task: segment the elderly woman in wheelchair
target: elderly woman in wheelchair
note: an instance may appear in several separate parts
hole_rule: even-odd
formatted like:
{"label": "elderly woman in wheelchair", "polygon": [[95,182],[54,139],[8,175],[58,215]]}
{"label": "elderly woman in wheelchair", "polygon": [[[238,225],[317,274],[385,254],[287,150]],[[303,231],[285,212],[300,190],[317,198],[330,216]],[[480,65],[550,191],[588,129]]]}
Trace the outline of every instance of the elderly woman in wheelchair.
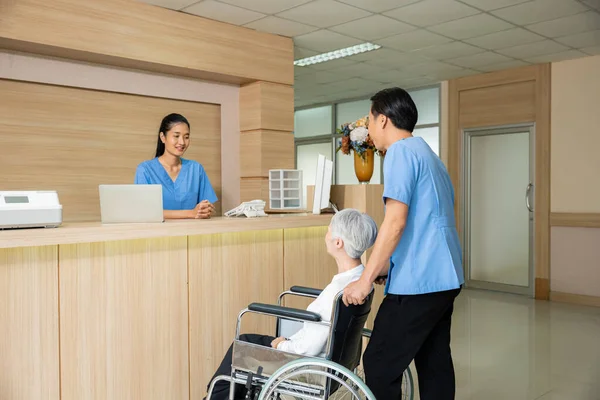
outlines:
{"label": "elderly woman in wheelchair", "polygon": [[[279,304],[285,295],[293,295],[316,298],[305,311],[279,306],[253,303],[238,316],[236,339],[228,351],[209,385],[207,398],[212,400],[227,399],[255,399],[262,388],[262,398],[277,399],[299,398],[306,399],[339,398],[330,395],[351,388],[356,392],[361,386],[363,393],[368,393],[366,386],[349,371],[356,368],[360,361],[363,330],[371,305],[373,292],[362,305],[345,307],[341,301],[343,290],[348,284],[360,278],[364,268],[360,259],[364,252],[373,245],[377,234],[377,226],[371,217],[356,210],[347,209],[338,213],[333,217],[325,238],[325,243],[328,252],[336,261],[338,272],[324,290],[294,287],[280,296]],[[240,335],[240,324],[242,316],[247,313],[255,313],[277,317],[277,331],[275,336],[250,334]],[[283,337],[281,331],[292,324],[301,324],[299,330],[288,337]],[[367,396],[359,397],[345,397],[340,398],[371,398]]]}

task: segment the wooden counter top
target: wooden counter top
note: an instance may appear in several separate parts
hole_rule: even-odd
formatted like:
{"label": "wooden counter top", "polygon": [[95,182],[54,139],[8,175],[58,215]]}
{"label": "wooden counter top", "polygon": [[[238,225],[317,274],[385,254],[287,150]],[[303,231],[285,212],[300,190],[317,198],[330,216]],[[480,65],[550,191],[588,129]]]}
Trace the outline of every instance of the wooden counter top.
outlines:
{"label": "wooden counter top", "polygon": [[218,217],[207,220],[170,220],[163,223],[121,224],[110,224],[104,225],[98,222],[80,223],[65,223],[61,227],[52,229],[29,229],[0,231],[0,248],[7,248],[99,242],[160,237],[187,236],[263,230],[307,227],[328,225],[333,214],[316,215],[308,214],[295,214],[293,215],[272,215],[260,218],[232,218]]}

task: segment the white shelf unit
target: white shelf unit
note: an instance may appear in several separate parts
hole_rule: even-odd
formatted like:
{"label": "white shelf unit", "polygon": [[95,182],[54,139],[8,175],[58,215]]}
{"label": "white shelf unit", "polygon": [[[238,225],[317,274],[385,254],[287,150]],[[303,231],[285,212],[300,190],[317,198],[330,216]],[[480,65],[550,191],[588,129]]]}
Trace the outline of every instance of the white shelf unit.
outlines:
{"label": "white shelf unit", "polygon": [[302,170],[269,170],[269,208],[273,210],[293,210],[300,209],[302,205]]}

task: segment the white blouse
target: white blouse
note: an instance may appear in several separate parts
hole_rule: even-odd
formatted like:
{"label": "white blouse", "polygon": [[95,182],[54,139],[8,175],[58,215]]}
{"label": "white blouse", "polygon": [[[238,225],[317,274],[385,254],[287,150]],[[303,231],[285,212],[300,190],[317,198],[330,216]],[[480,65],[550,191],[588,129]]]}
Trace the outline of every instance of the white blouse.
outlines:
{"label": "white blouse", "polygon": [[[280,350],[297,354],[309,356],[317,356],[324,357],[330,328],[313,322],[304,322],[302,328],[287,340],[280,343],[277,347]],[[319,314],[323,322],[330,322],[332,312],[335,298],[339,292],[343,290],[349,283],[356,281],[360,278],[364,270],[364,266],[361,265],[348,271],[335,275],[331,282],[313,302],[308,306],[307,310]]]}

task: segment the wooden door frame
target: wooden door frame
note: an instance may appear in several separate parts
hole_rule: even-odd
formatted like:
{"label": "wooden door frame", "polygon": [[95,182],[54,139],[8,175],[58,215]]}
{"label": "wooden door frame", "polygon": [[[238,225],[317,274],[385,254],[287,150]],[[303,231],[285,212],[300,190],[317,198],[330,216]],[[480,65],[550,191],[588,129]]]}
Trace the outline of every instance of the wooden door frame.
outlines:
{"label": "wooden door frame", "polygon": [[[534,290],[536,299],[548,300],[550,289],[550,220],[550,144],[551,64],[541,64],[462,78],[449,81],[448,88],[448,111],[449,115],[448,144],[448,170],[455,188],[456,197],[455,208],[459,231],[462,231],[462,217],[461,212],[463,205],[462,192],[464,184],[462,174],[464,129],[498,125],[498,123],[490,124],[483,119],[466,127],[461,122],[461,92],[481,89],[492,90],[509,87],[507,85],[529,82],[533,82],[535,90],[531,100],[534,104],[534,120],[513,119],[507,118],[502,124],[535,123],[536,128],[535,143],[535,192],[534,230],[535,234],[534,247]],[[506,99],[498,98],[499,103]]]}

